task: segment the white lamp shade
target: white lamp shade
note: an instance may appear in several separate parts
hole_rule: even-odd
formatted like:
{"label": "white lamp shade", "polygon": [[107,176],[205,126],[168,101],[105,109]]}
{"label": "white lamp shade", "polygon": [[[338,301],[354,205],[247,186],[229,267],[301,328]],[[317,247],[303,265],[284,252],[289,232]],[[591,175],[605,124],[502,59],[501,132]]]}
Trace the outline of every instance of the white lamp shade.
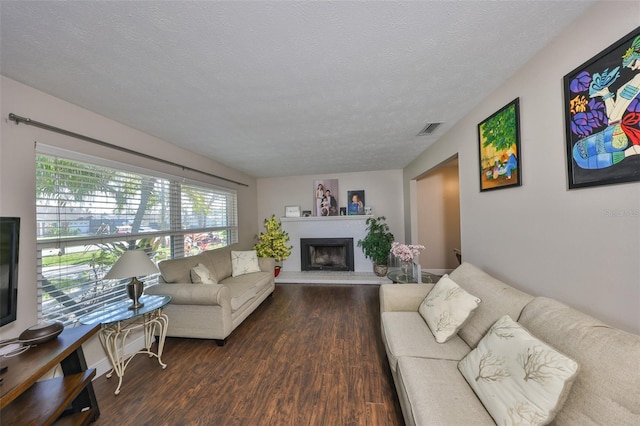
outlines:
{"label": "white lamp shade", "polygon": [[105,276],[104,279],[108,279],[127,278],[150,275],[158,272],[156,265],[152,262],[145,252],[140,250],[136,250],[134,251],[126,251],[116,262]]}

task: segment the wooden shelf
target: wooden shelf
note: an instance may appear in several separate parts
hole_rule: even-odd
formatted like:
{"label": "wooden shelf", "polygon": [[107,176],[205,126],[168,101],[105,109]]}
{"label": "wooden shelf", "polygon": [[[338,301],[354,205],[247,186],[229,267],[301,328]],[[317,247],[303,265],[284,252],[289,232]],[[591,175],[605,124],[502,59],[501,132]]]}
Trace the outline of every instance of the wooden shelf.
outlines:
{"label": "wooden shelf", "polygon": [[52,424],[65,410],[95,375],[95,368],[81,373],[64,376],[37,382],[10,404],[2,413],[2,421],[11,424]]}
{"label": "wooden shelf", "polygon": [[[22,354],[1,361],[9,368],[3,375],[3,382],[0,392],[0,414],[3,424],[26,424],[49,425],[61,418],[72,424],[86,424],[96,419],[100,414],[91,381],[95,374],[95,369],[87,369],[81,345],[98,331],[99,325],[70,328],[64,331],[56,339],[31,348]],[[65,376],[39,381],[37,381],[59,363]]]}
{"label": "wooden shelf", "polygon": [[61,418],[54,424],[57,426],[85,426],[91,423],[98,417],[99,413],[97,409],[93,408],[77,413],[75,413]]}

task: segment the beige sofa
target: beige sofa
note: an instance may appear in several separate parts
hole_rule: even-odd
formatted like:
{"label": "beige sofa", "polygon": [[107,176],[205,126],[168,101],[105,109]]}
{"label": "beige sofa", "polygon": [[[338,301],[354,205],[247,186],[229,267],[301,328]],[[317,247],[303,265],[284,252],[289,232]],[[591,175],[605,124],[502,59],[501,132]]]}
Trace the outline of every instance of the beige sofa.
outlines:
{"label": "beige sofa", "polygon": [[[255,272],[232,277],[231,250],[243,250],[233,246],[225,248],[207,251],[194,256],[162,261],[158,264],[161,274],[158,284],[145,289],[146,294],[166,294],[172,296],[172,301],[163,309],[169,318],[167,336],[209,339],[215,339],[220,346],[224,345],[226,338],[275,290],[274,273],[275,260],[271,258],[258,258],[261,272]],[[206,266],[216,284],[193,284],[190,270],[199,264]]]}
{"label": "beige sofa", "polygon": [[552,423],[559,425],[640,425],[640,337],[606,325],[600,321],[552,299],[526,294],[492,277],[469,263],[464,263],[449,275],[457,284],[482,301],[470,319],[452,339],[442,344],[437,343],[418,310],[419,305],[432,288],[434,284],[390,284],[380,286],[382,336],[406,425],[493,425],[494,421],[458,369],[458,361],[474,348],[496,320],[507,313],[535,336],[578,362],[579,370],[568,396]]}

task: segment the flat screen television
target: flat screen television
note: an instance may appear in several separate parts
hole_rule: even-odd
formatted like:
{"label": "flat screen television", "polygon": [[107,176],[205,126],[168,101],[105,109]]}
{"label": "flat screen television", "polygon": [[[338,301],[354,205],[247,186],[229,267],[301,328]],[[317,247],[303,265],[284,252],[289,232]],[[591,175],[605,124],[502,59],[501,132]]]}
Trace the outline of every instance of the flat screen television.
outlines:
{"label": "flat screen television", "polygon": [[17,284],[19,243],[20,223],[20,218],[14,217],[0,217],[0,326],[2,326],[16,320],[17,312]]}

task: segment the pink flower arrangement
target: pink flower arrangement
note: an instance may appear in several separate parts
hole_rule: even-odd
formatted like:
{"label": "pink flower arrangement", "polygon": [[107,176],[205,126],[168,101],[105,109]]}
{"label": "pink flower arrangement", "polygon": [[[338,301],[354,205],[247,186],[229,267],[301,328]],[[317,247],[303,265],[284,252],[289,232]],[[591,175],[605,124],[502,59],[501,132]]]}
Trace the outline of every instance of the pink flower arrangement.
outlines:
{"label": "pink flower arrangement", "polygon": [[421,245],[408,245],[395,242],[392,244],[391,253],[397,257],[401,260],[407,262],[413,259],[415,256],[419,255],[421,251],[425,249],[425,246]]}

